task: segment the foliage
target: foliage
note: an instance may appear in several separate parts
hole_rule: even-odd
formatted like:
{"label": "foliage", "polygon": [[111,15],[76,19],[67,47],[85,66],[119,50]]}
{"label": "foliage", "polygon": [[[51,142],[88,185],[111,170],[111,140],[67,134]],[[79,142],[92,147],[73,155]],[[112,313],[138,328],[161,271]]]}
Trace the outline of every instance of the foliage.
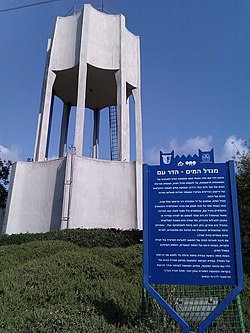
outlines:
{"label": "foliage", "polygon": [[250,150],[249,148],[243,153],[238,152],[237,155],[236,165],[237,169],[237,173],[236,177],[237,183],[238,199],[240,219],[241,229],[241,234],[243,253],[248,254],[250,249],[249,245],[250,241]]}
{"label": "foliage", "polygon": [[141,300],[141,290],[142,266],[141,245],[136,245],[126,248],[117,248],[111,249],[105,248],[83,249],[73,244],[61,241],[38,241],[20,245],[2,246],[0,260],[1,273],[0,280],[0,332],[68,332],[122,332],[126,333],[141,332],[151,332],[140,322]]}
{"label": "foliage", "polygon": [[6,205],[7,197],[8,193],[7,188],[6,188],[9,183],[9,179],[10,169],[12,164],[11,161],[1,160],[1,157],[0,160],[0,209],[4,209]]}
{"label": "foliage", "polygon": [[32,234],[27,233],[25,234],[14,234],[10,235],[4,234],[0,234],[0,245],[6,245],[21,244],[37,240],[61,240],[73,243],[81,247],[93,248],[94,247],[105,247],[109,248],[114,247],[126,247],[137,244],[141,243],[142,239],[142,231],[138,230],[130,230],[108,229],[64,229],[66,230],[55,232],[40,233]]}
{"label": "foliage", "polygon": [[[245,274],[244,279],[244,290],[242,294],[241,295],[241,301],[244,315],[244,319],[247,333],[250,332],[250,306],[249,308],[250,300],[250,274]],[[248,269],[249,267],[249,257],[248,259]]]}
{"label": "foliage", "polygon": [[[141,232],[136,230],[124,232],[120,230],[67,230],[60,232],[43,234],[44,238],[42,241],[42,234],[31,234],[8,236],[9,245],[1,245],[0,253],[0,333],[7,333],[55,333],[59,332],[66,333],[160,333],[164,332],[164,328],[151,318],[141,319],[142,285],[142,244],[136,244],[129,246],[129,238],[133,242],[140,242]],[[245,280],[246,287],[243,296],[242,304],[246,315],[247,330],[249,329],[250,321],[249,305],[250,283],[249,277],[246,273]],[[37,241],[32,241],[32,237],[37,237]],[[98,239],[93,242],[95,235]],[[119,242],[123,246],[119,248]],[[174,329],[171,333],[178,331]],[[102,246],[107,243],[107,247]]]}

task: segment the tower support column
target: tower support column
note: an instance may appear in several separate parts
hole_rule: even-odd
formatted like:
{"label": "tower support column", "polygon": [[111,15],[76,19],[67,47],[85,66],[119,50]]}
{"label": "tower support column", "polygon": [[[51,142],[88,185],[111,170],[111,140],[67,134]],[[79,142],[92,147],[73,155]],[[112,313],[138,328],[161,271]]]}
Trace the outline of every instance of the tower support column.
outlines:
{"label": "tower support column", "polygon": [[40,116],[39,117],[39,128],[38,128],[36,144],[34,160],[37,161],[42,161],[47,157],[49,142],[50,128],[53,109],[53,101],[54,97],[53,92],[53,86],[55,79],[56,75],[51,71],[49,71],[48,75],[45,89],[44,94],[45,96],[41,106]]}
{"label": "tower support column", "polygon": [[76,115],[75,132],[74,145],[76,154],[82,156],[84,135],[85,106],[86,93],[87,67],[87,60],[89,28],[90,13],[91,7],[87,5],[84,10],[84,13],[82,27],[82,35],[81,33],[82,38],[81,43],[79,61],[79,76],[78,81],[77,102]]}
{"label": "tower support column", "polygon": [[143,161],[143,155],[142,136],[142,120],[141,103],[141,99],[140,86],[132,91],[133,96],[135,105],[135,122],[136,142],[136,161],[142,163]]}

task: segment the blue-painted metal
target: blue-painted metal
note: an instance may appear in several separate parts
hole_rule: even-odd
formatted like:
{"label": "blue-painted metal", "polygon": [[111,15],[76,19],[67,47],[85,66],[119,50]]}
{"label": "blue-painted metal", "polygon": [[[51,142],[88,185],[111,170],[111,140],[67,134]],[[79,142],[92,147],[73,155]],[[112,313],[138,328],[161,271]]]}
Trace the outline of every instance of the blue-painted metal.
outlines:
{"label": "blue-painted metal", "polygon": [[174,318],[183,329],[183,333],[189,333],[189,326],[178,314],[161,296],[150,284],[149,281],[150,276],[149,275],[149,247],[148,249],[149,241],[149,227],[148,222],[149,224],[148,211],[148,195],[149,191],[148,186],[148,171],[149,173],[148,165],[144,164],[143,167],[143,193],[144,197],[143,204],[144,224],[143,229],[143,281],[144,287],[170,315]]}
{"label": "blue-painted metal", "polygon": [[199,333],[205,333],[205,331],[212,322],[221,314],[236,297],[242,290],[242,288],[238,286],[237,287],[233,289],[229,295],[219,303],[219,304],[215,309],[199,326]]}
{"label": "blue-painted metal", "polygon": [[199,148],[198,153],[198,155],[196,154],[192,156],[190,155],[186,156],[182,155],[183,156],[176,155],[175,157],[174,153],[174,149],[171,153],[164,153],[160,151],[160,164],[161,166],[166,165],[170,165],[173,167],[178,166],[180,162],[181,163],[188,163],[185,165],[194,166],[201,163],[209,164],[210,163],[214,163],[214,150],[212,149],[209,151],[201,151]]}
{"label": "blue-painted metal", "polygon": [[229,161],[228,163],[230,182],[231,195],[232,209],[234,231],[235,249],[236,262],[237,280],[237,285],[242,289],[239,291],[243,290],[244,286],[243,274],[242,253],[241,247],[240,228],[239,218],[238,207],[238,201],[237,194],[236,179],[235,174],[234,163],[233,161]]}
{"label": "blue-painted metal", "polygon": [[234,234],[235,257],[236,267],[236,277],[237,281],[235,287],[227,297],[223,300],[220,303],[212,313],[200,324],[199,329],[199,333],[205,332],[205,330],[226,308],[240,293],[243,290],[244,286],[243,274],[242,255],[241,249],[240,230],[238,207],[237,192],[235,175],[234,166],[234,161],[228,161],[227,165],[229,172],[230,189],[231,205],[231,212],[233,220]]}
{"label": "blue-painted metal", "polygon": [[149,252],[150,256],[149,271],[149,282],[157,284],[182,284],[205,285],[234,285],[236,280],[232,217],[231,218],[230,190],[227,164],[221,163],[211,163],[208,167],[196,165],[195,167],[183,166],[179,169],[166,166],[148,166],[148,173],[149,203],[148,208],[149,230]]}
{"label": "blue-painted metal", "polygon": [[[143,168],[143,274],[144,284],[149,284],[148,283],[149,275],[149,251],[148,247],[149,243],[148,220],[148,196],[149,192],[148,185],[148,165],[144,163]],[[146,289],[146,285],[145,286]]]}
{"label": "blue-painted metal", "polygon": [[169,314],[174,319],[175,319],[178,324],[183,328],[183,332],[186,333],[190,333],[190,328],[188,324],[163,298],[161,296],[149,283],[144,284],[145,287],[148,291],[156,300]]}
{"label": "blue-painted metal", "polygon": [[[199,326],[199,333],[204,333],[208,327],[223,311],[235,298],[242,290],[244,286],[243,279],[243,273],[241,251],[239,219],[237,201],[237,193],[234,169],[234,162],[232,161],[222,164],[216,164],[213,160],[213,151],[203,153],[199,150],[199,156],[195,155],[195,158],[189,155],[187,157],[181,156],[174,157],[173,151],[170,155],[161,153],[161,166],[152,166],[144,165],[144,225],[143,229],[144,249],[144,286],[147,290],[159,303],[178,323],[183,329],[183,333],[190,333],[189,325],[180,316],[161,296],[153,287],[151,284],[155,283],[174,284],[224,285],[231,285],[235,287],[226,298],[222,300],[216,308]],[[150,211],[150,207],[152,199],[152,190],[151,173],[157,171],[159,178],[166,170],[173,169],[173,163],[175,169],[181,166],[177,174],[189,174],[192,172],[184,170],[194,170],[193,168],[201,167],[200,162],[207,168],[216,168],[216,171],[223,181],[221,184],[225,187],[226,193],[224,196],[226,204],[228,226],[227,235],[230,245],[229,247],[230,251],[224,251],[230,253],[230,270],[231,276],[226,280],[222,278],[216,280],[215,284],[213,279],[209,279],[204,283],[199,276],[195,279],[195,283],[185,282],[186,279],[180,279],[176,273],[176,279],[170,278],[170,283],[168,279],[169,274],[163,274],[164,278],[158,276],[164,272],[159,269],[156,274],[154,268],[156,260],[152,257],[156,253],[152,244],[158,235],[154,233],[154,225],[157,221],[157,216]],[[172,171],[170,173],[173,180],[177,171]],[[225,238],[221,243],[227,244]]]}

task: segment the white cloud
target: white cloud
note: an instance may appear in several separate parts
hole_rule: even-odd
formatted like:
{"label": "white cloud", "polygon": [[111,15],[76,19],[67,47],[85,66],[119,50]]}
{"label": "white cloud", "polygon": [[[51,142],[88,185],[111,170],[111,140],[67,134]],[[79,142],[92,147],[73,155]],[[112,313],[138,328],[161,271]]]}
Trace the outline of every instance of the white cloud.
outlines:
{"label": "white cloud", "polygon": [[13,145],[9,148],[6,147],[0,144],[0,158],[4,160],[12,160],[10,161],[14,162],[20,159],[21,152],[22,150],[20,146],[14,145]]}
{"label": "white cloud", "polygon": [[184,143],[180,145],[178,144],[177,140],[171,140],[169,144],[169,148],[172,152],[173,149],[175,151],[175,155],[192,154],[190,155],[196,154],[198,153],[198,149],[205,150],[203,151],[212,149],[213,136],[202,137],[198,136],[197,137],[186,139]]}
{"label": "white cloud", "polygon": [[241,154],[243,154],[246,149],[246,140],[244,140],[240,138],[238,139],[236,136],[232,135],[226,139],[223,149],[223,153],[222,154],[218,159],[219,161],[224,162],[231,159],[236,156],[237,151],[238,152]]}
{"label": "white cloud", "polygon": [[147,152],[146,150],[145,157],[145,162],[149,164],[160,164],[160,151],[167,152],[169,152],[165,150],[165,148],[154,146],[155,147],[151,147]]}

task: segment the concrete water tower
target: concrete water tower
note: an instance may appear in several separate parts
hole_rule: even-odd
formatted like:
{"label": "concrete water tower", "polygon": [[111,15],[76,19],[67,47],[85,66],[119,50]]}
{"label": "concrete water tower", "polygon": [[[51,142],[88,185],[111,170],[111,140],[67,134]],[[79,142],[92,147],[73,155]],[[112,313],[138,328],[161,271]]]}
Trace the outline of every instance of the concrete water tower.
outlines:
{"label": "concrete water tower", "polygon": [[[129,229],[134,228],[142,228],[142,133],[139,38],[126,29],[124,15],[110,15],[96,10],[90,5],[85,5],[83,10],[72,16],[57,17],[53,36],[48,44],[46,64],[33,162],[17,162],[13,168],[3,231],[7,233],[32,232],[43,232],[68,228],[111,228]],[[63,101],[62,117],[58,158],[48,160],[53,102],[56,95]],[[110,120],[110,160],[99,160],[99,142],[100,112],[108,107]],[[84,125],[86,108],[93,110],[94,120],[92,158],[83,156],[83,146],[85,138]],[[136,161],[130,161],[130,135],[131,123],[129,105],[129,96],[133,97],[135,120],[135,141]],[[70,113],[74,106],[75,118],[74,147],[70,153],[65,154]]]}

